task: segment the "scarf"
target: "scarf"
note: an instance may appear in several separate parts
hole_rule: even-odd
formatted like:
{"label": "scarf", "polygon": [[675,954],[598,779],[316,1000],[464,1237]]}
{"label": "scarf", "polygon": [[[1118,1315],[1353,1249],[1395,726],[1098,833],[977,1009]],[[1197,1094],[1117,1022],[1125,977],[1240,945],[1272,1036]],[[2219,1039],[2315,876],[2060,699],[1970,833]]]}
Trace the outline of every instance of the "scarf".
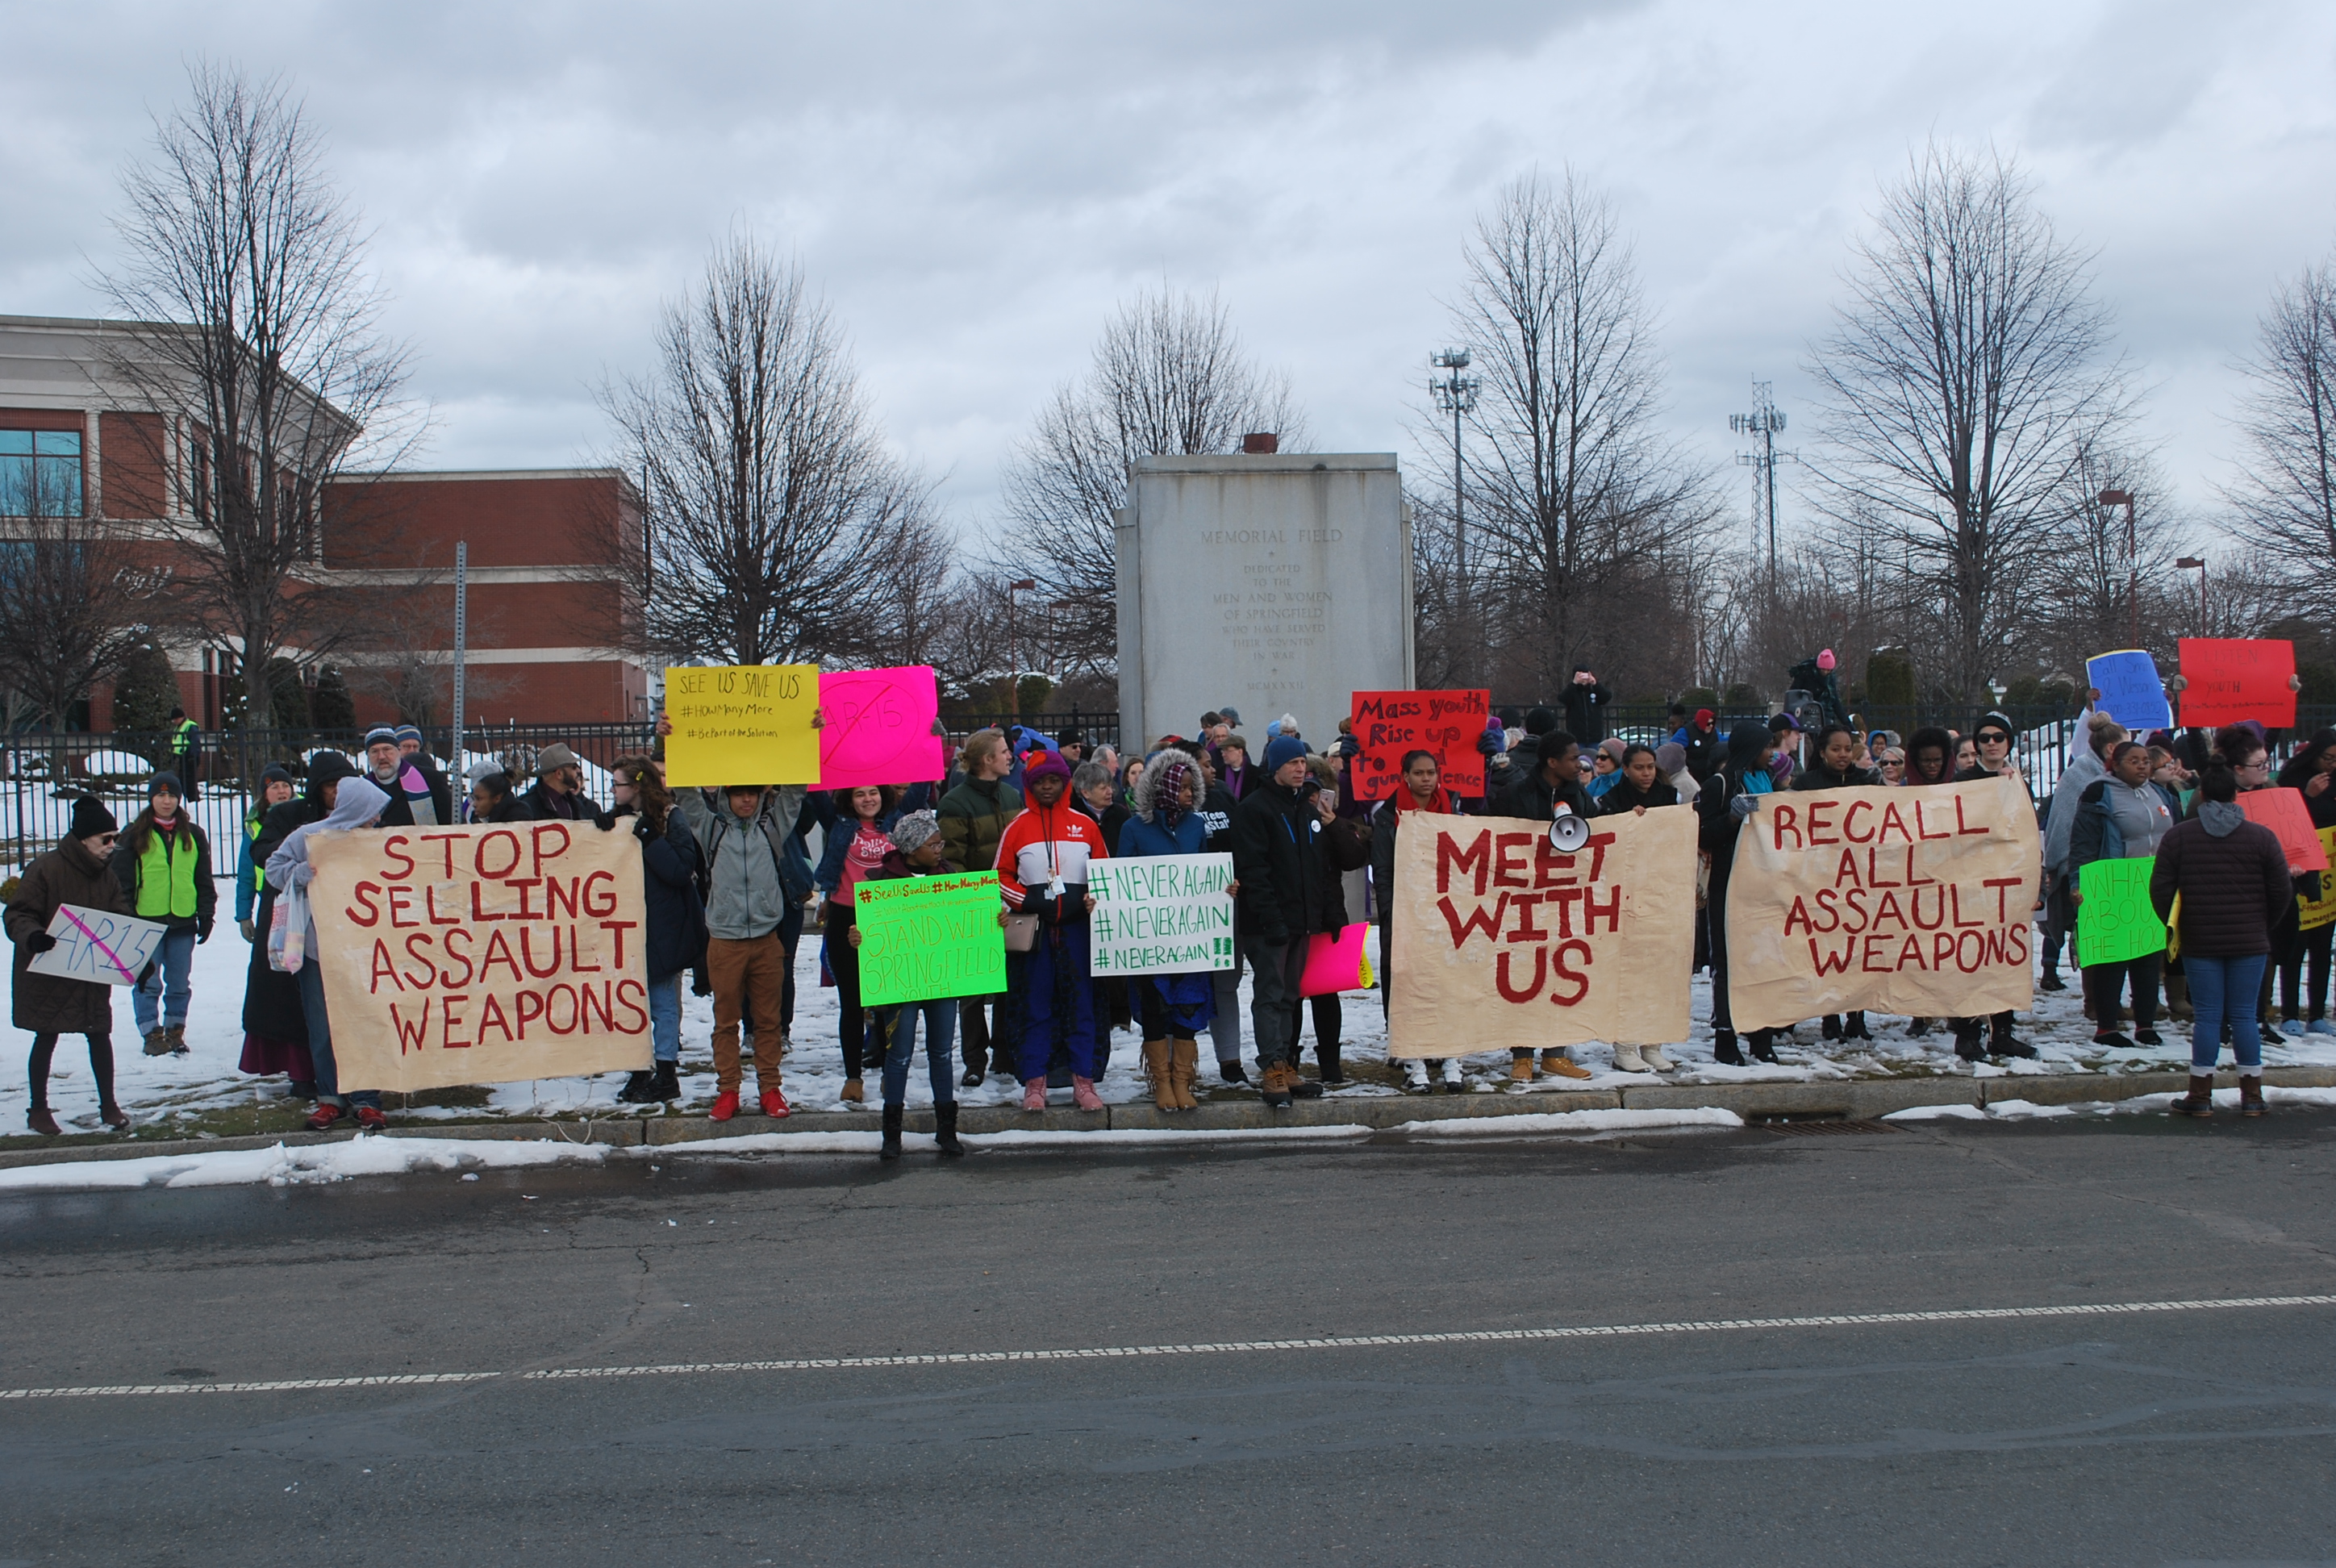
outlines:
{"label": "scarf", "polygon": [[1190,762],[1168,761],[1161,763],[1159,782],[1153,795],[1154,814],[1163,827],[1173,833],[1186,813],[1183,802],[1183,792],[1185,782],[1195,774]]}
{"label": "scarf", "polygon": [[1440,784],[1426,804],[1419,803],[1407,786],[1398,784],[1393,794],[1398,814],[1407,811],[1433,814],[1454,814],[1454,805],[1448,791]]}

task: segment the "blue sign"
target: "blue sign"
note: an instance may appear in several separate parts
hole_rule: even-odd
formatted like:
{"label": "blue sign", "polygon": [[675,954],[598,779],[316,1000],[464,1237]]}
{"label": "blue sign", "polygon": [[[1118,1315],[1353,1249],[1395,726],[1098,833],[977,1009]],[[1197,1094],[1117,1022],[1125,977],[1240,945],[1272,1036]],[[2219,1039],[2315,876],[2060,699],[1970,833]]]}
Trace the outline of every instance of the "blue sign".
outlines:
{"label": "blue sign", "polygon": [[2093,657],[2087,661],[2088,683],[2101,694],[2095,706],[2131,731],[2141,732],[2172,728],[2173,717],[2161,679],[2151,655],[2146,650],[2123,650]]}

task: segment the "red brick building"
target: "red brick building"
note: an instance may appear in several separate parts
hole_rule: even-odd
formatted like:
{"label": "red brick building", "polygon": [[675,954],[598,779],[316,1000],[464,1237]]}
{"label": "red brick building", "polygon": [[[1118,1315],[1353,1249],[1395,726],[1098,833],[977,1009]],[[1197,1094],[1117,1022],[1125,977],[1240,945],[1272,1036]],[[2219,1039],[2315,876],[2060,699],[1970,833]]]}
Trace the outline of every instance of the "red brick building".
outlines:
{"label": "red brick building", "polygon": [[[362,723],[411,716],[443,725],[450,718],[456,541],[468,543],[467,718],[472,722],[579,723],[640,719],[647,713],[648,669],[619,649],[627,592],[615,563],[638,548],[640,511],[635,488],[615,469],[345,475],[324,491],[326,515],[363,513],[362,526],[325,529],[320,558],[297,574],[306,584],[373,590],[379,623],[331,651],[287,650],[311,681],[324,662],[343,670]],[[201,547],[188,498],[203,492],[205,444],[125,390],[106,367],[128,334],[120,324],[94,320],[0,316],[0,533],[29,510],[105,521],[165,570],[177,552]],[[238,648],[182,634],[159,638],[178,674],[183,706],[208,728],[218,723],[223,694],[233,687]],[[102,686],[90,694],[90,728],[112,729],[112,693]]]}

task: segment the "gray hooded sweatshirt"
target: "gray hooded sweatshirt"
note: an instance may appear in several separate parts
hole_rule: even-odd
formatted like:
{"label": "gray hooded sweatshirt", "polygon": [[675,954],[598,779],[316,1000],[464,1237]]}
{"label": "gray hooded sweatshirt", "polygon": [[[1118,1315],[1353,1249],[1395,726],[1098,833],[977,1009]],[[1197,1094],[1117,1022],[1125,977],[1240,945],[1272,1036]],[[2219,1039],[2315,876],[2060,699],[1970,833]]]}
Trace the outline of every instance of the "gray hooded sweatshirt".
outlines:
{"label": "gray hooded sweatshirt", "polygon": [[[288,834],[269,858],[265,871],[268,882],[280,891],[297,888],[305,891],[315,875],[307,852],[309,836],[313,833],[365,828],[380,816],[389,803],[389,796],[367,776],[344,778],[337,786],[334,806],[324,820],[300,826]],[[317,950],[317,935],[311,911],[306,928],[306,944],[311,955]]]}

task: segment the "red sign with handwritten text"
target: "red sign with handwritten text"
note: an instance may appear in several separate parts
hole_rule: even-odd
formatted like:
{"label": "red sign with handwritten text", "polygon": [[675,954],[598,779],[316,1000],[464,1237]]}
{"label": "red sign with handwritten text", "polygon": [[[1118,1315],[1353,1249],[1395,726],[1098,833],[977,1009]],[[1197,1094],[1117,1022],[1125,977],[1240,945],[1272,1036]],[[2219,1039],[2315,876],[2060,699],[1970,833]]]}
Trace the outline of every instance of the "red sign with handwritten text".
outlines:
{"label": "red sign with handwritten text", "polygon": [[2179,641],[2180,673],[2185,684],[2181,695],[2180,719],[2184,726],[2214,727],[2253,719],[2273,729],[2294,726],[2297,697],[2290,684],[2296,672],[2292,643],[2283,639],[2220,639],[2184,638]]}
{"label": "red sign with handwritten text", "polygon": [[1424,749],[1436,754],[1443,768],[1443,785],[1456,796],[1479,796],[1484,790],[1484,758],[1476,747],[1489,720],[1489,690],[1420,690],[1354,693],[1351,715],[1354,735],[1363,749],[1353,764],[1353,793],[1358,800],[1388,799],[1400,785],[1401,758],[1409,751]]}

